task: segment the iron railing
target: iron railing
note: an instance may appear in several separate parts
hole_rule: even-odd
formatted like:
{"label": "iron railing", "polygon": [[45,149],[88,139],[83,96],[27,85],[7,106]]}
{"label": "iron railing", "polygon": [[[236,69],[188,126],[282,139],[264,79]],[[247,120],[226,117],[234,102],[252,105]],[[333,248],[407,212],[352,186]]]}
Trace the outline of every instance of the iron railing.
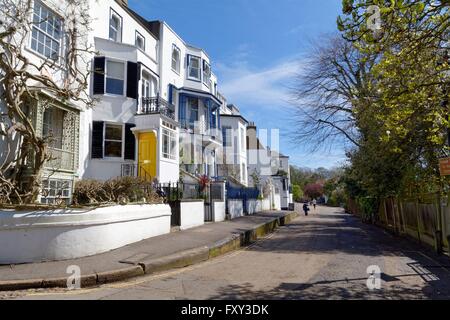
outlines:
{"label": "iron railing", "polygon": [[147,171],[144,167],[138,164],[129,163],[125,163],[121,165],[121,176],[124,177],[142,177],[145,181],[149,181],[149,182],[153,181],[153,177]]}
{"label": "iron railing", "polygon": [[162,98],[158,96],[159,97],[146,97],[142,98],[139,113],[142,114],[161,114],[175,121],[175,107],[171,104]]}

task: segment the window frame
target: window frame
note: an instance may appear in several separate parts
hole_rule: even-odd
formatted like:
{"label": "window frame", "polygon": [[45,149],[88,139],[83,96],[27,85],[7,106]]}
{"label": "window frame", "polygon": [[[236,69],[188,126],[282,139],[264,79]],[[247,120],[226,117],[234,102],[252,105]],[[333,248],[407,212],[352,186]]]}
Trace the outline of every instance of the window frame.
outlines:
{"label": "window frame", "polygon": [[[65,39],[64,34],[64,21],[63,17],[54,10],[48,7],[43,1],[39,0],[33,0],[33,7],[31,15],[31,30],[28,43],[28,49],[35,54],[44,59],[53,61],[58,64],[61,63],[62,58],[62,52],[64,49],[65,44],[64,39]],[[60,22],[60,38],[59,40],[55,38],[46,31],[42,30],[39,26],[34,23],[35,9],[36,4],[39,4],[40,6],[45,8],[48,12],[53,14],[54,18],[57,18]],[[36,39],[36,49],[33,49],[33,27],[39,32],[43,33],[46,38],[47,36],[51,40],[56,42],[60,45],[57,54],[57,58],[53,59],[45,55],[45,49],[43,54],[38,51],[38,39]]]}
{"label": "window frame", "polygon": [[[137,29],[135,32],[135,46],[139,49],[145,52],[146,48],[146,39]],[[143,48],[142,48],[137,45],[137,41],[139,37],[143,40]]]}
{"label": "window frame", "polygon": [[[124,136],[124,125],[123,123],[105,122],[104,121],[103,136],[103,159],[110,160],[114,160],[123,159],[124,157],[124,145],[125,141]],[[107,141],[112,142],[120,142],[121,144],[121,155],[120,157],[110,156],[106,156],[106,143]],[[107,139],[106,138],[106,130],[107,126],[112,126],[121,127],[121,140]]]}
{"label": "window frame", "polygon": [[[177,145],[176,132],[167,128],[163,127],[162,130],[161,135],[162,141],[161,145],[162,151],[161,149],[162,158],[166,160],[170,160],[175,161],[177,160]],[[164,151],[165,145],[165,137],[167,137],[168,149],[168,153]],[[174,147],[172,151],[172,143],[174,143]]]}
{"label": "window frame", "polygon": [[222,126],[222,132],[223,138],[222,136],[223,146],[225,148],[229,148],[233,147],[233,128],[230,126]]}
{"label": "window frame", "polygon": [[[187,57],[187,67],[188,65],[187,72],[187,79],[193,81],[202,82],[202,60],[200,56],[190,55],[190,53]],[[198,70],[199,78],[191,77],[190,72],[192,65],[191,61],[193,58],[198,60],[199,64]]]}
{"label": "window frame", "polygon": [[[104,95],[117,96],[123,97],[126,96],[127,73],[127,62],[123,61],[117,59],[107,58],[105,60],[105,74]],[[120,63],[124,65],[124,70],[123,79],[112,78],[110,79],[121,80],[123,81],[123,87],[122,94],[119,94],[107,92],[107,88],[108,70],[108,62],[111,62]]]}
{"label": "window frame", "polygon": [[[55,204],[55,202],[58,198],[66,202],[66,204],[70,204],[72,198],[73,186],[73,181],[66,179],[61,179],[48,177],[47,179],[43,179],[43,181],[40,194],[39,193],[40,200],[39,200],[41,204]],[[43,193],[44,190],[49,193],[46,197]],[[53,188],[54,192],[55,190],[54,195],[50,195]],[[67,183],[66,187],[62,183]],[[56,187],[52,188],[52,183]],[[58,183],[60,183],[60,187],[58,187]],[[63,194],[67,191],[67,195]],[[60,191],[61,195],[57,195]]]}
{"label": "window frame", "polygon": [[[122,43],[123,37],[123,19],[121,15],[119,15],[111,6],[110,11],[109,18],[108,39],[115,42],[119,42]],[[120,39],[112,39],[111,36],[111,22],[114,15],[118,17],[119,18],[120,28],[117,30],[116,30],[118,38],[120,35]]]}
{"label": "window frame", "polygon": [[[49,106],[44,112],[42,116],[42,132],[43,136],[50,137],[50,136],[59,144],[55,147],[54,142],[49,143],[48,146],[50,149],[62,151],[68,151],[64,149],[64,120],[66,111],[60,108],[53,106]],[[49,131],[58,125],[54,121],[57,113],[61,116],[60,122],[61,128],[61,132],[58,133],[58,137],[56,139],[54,134],[50,135]],[[45,132],[47,128],[48,132],[46,134]],[[48,119],[50,123],[46,123]],[[46,117],[47,114],[51,117]]]}
{"label": "window frame", "polygon": [[[172,44],[171,64],[172,72],[173,70],[176,74],[180,75],[181,71],[181,50],[176,44]],[[174,56],[173,58],[174,51],[177,51],[178,53],[178,59],[177,66],[178,70],[177,70],[173,68]]]}
{"label": "window frame", "polygon": [[[202,80],[203,84],[205,84],[209,89],[211,86],[212,82],[211,78],[212,76],[212,72],[211,65],[207,60],[203,59],[202,60]],[[205,80],[205,65],[207,65],[209,69],[209,76],[208,74]]]}

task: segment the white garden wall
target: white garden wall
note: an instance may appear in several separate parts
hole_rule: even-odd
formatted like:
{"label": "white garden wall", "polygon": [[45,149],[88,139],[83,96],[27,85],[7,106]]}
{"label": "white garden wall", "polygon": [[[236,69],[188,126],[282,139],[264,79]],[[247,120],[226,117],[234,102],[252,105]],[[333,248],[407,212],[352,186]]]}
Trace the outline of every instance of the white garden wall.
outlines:
{"label": "white garden wall", "polygon": [[103,253],[129,244],[170,232],[171,211],[169,205],[127,205],[90,209],[64,209],[48,211],[24,211],[4,210],[0,211],[0,264],[5,264],[50,261],[71,259]]}
{"label": "white garden wall", "polygon": [[220,222],[225,221],[226,217],[226,213],[225,202],[223,201],[215,201],[213,202],[214,208],[214,222]]}
{"label": "white garden wall", "polygon": [[184,230],[204,225],[205,216],[204,211],[204,200],[192,201],[187,200],[180,203],[180,209],[181,221],[180,230]]}
{"label": "white garden wall", "polygon": [[230,216],[231,219],[233,219],[244,216],[243,200],[236,200],[228,199],[228,212]]}
{"label": "white garden wall", "polygon": [[262,211],[267,211],[271,210],[270,199],[265,199],[261,201],[262,205]]}
{"label": "white garden wall", "polygon": [[255,200],[251,199],[253,200],[247,200],[246,206],[247,206],[246,210],[249,215],[253,215],[254,214],[262,211],[262,202],[259,200]]}

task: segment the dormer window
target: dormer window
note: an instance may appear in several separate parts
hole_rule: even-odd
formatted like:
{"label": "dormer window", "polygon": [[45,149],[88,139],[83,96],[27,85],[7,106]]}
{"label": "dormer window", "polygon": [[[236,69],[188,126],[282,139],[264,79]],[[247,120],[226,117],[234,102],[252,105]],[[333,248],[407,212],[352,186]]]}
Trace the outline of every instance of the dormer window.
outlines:
{"label": "dormer window", "polygon": [[112,9],[111,8],[110,15],[110,16],[109,39],[117,42],[122,42],[122,18]]}
{"label": "dormer window", "polygon": [[188,79],[194,80],[201,81],[201,58],[196,56],[188,55]]}

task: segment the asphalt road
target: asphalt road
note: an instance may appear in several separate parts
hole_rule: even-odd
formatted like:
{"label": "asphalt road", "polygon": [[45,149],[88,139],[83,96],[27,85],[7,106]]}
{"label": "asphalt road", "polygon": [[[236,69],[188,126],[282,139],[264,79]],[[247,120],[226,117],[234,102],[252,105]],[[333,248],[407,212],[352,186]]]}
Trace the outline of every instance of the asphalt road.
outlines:
{"label": "asphalt road", "polygon": [[[433,252],[410,241],[392,236],[379,228],[361,223],[358,219],[343,213],[340,209],[320,207],[308,217],[301,216],[291,224],[281,228],[275,233],[247,248],[191,267],[162,274],[138,278],[127,282],[106,285],[96,288],[69,292],[62,290],[38,290],[9,293],[0,293],[0,298],[31,299],[446,299],[450,298],[450,261],[446,258],[436,256]],[[367,270],[368,266],[378,266],[381,271],[381,289],[369,290],[367,284]]]}

